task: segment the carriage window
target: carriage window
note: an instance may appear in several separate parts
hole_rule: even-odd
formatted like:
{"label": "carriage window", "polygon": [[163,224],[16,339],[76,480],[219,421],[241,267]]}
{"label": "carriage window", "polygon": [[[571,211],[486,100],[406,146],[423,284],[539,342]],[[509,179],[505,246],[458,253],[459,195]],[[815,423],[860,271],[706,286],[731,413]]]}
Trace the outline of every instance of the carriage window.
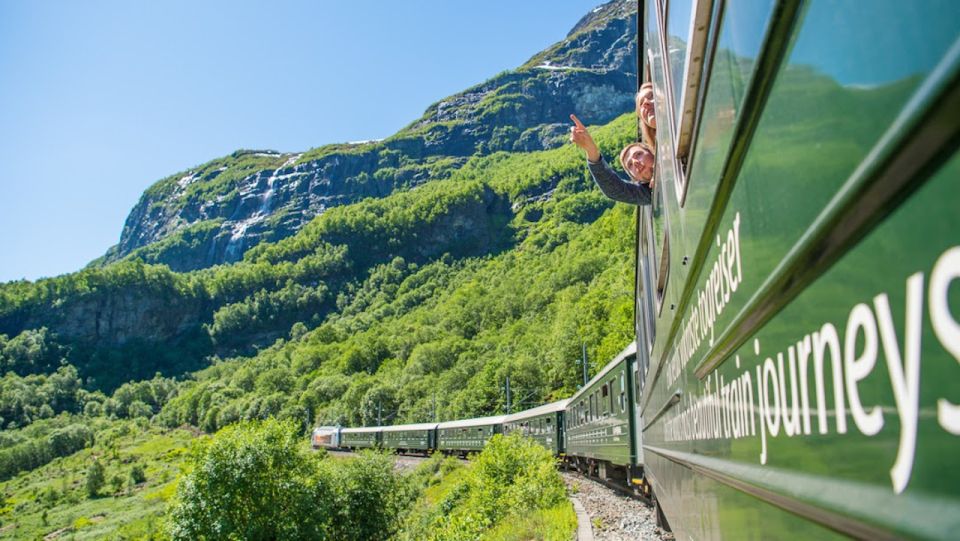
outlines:
{"label": "carriage window", "polygon": [[691,17],[691,0],[672,0],[667,4],[666,17],[666,33],[667,59],[669,66],[669,76],[671,83],[671,99],[673,108],[674,118],[679,119],[681,115],[679,109],[684,88],[684,76]]}
{"label": "carriage window", "polygon": [[676,159],[678,188],[676,192],[680,205],[684,203],[686,192],[686,177],[699,111],[703,97],[701,92],[704,70],[704,66],[708,64],[708,42],[714,0],[671,0],[663,13],[665,17],[665,24],[661,23],[660,28],[665,28],[665,49],[671,118],[669,124],[672,128],[672,149]]}
{"label": "carriage window", "polygon": [[615,379],[612,379],[608,384],[611,390],[610,396],[609,398],[610,410],[612,414],[615,412],[615,401],[614,403],[615,394],[613,391],[615,387]]}
{"label": "carriage window", "polygon": [[[612,393],[610,393],[608,388],[608,384],[604,384],[602,387],[602,397],[605,399],[609,395]],[[602,400],[603,408],[603,414],[605,417],[608,413],[608,410],[606,406],[606,400]]]}
{"label": "carriage window", "polygon": [[661,314],[669,268],[669,244],[668,229],[662,201],[662,192],[659,188],[654,191],[652,204],[648,210],[644,209],[641,214],[643,236],[640,240],[641,244],[641,250],[640,254],[643,258],[643,263],[651,265],[647,272],[651,280],[653,292],[652,298],[656,303],[656,313]]}

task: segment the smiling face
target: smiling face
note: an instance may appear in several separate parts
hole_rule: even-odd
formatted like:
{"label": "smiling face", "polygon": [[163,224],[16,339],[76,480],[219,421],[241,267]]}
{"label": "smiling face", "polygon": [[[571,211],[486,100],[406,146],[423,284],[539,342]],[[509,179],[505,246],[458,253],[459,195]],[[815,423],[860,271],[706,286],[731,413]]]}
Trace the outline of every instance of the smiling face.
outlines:
{"label": "smiling face", "polygon": [[624,148],[620,155],[621,164],[627,173],[634,181],[642,183],[648,183],[652,179],[655,163],[655,156],[644,143],[635,143]]}
{"label": "smiling face", "polygon": [[641,121],[650,127],[656,129],[656,121],[654,105],[654,93],[651,85],[645,84],[638,93],[636,97],[636,112]]}

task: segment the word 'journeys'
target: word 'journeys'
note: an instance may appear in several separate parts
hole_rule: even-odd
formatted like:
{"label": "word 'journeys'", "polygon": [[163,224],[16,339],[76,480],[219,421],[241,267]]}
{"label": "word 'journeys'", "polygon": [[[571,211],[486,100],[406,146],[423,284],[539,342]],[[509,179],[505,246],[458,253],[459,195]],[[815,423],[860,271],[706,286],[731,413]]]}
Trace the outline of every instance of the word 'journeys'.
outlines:
{"label": "word 'journeys'", "polygon": [[[682,407],[668,415],[664,428],[667,442],[726,438],[731,439],[760,436],[760,464],[767,464],[767,439],[810,435],[814,423],[820,435],[829,433],[828,410],[834,419],[833,428],[838,435],[848,432],[847,411],[857,430],[865,436],[877,435],[885,425],[884,413],[879,405],[867,406],[861,401],[858,384],[876,369],[879,350],[883,352],[899,419],[899,441],[897,455],[890,472],[893,489],[898,495],[908,486],[914,462],[918,422],[922,331],[925,297],[931,326],[942,348],[960,363],[960,325],[950,312],[948,294],[951,283],[960,278],[960,245],[941,253],[926,281],[922,271],[906,278],[905,323],[902,335],[895,326],[888,295],[880,292],[870,303],[858,303],[849,311],[842,339],[837,327],[828,322],[787,347],[786,355],[781,351],[760,361],[760,344],[757,338],[752,344],[758,359],[754,372],[745,369],[730,381],[716,372],[707,378],[701,393],[684,400]],[[960,405],[940,397],[937,402],[937,421],[942,429],[953,435],[960,435]],[[827,379],[832,390],[832,408],[828,408]],[[735,356],[735,367],[740,370],[740,355]],[[808,376],[812,360],[813,382]],[[830,371],[824,372],[828,360]]]}
{"label": "word 'journeys'", "polygon": [[739,211],[735,216],[731,227],[723,236],[717,235],[716,242],[719,252],[701,288],[696,292],[688,318],[683,327],[678,346],[669,359],[666,366],[667,386],[673,385],[688,362],[705,338],[709,337],[708,346],[714,346],[714,324],[729,302],[732,295],[743,281],[740,245],[740,235],[741,217]]}

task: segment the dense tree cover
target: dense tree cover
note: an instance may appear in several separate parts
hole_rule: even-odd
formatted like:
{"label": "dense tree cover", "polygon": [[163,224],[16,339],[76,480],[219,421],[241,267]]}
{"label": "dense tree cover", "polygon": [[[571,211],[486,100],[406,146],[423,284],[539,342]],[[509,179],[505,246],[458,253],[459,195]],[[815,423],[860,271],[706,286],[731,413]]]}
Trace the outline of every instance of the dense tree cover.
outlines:
{"label": "dense tree cover", "polygon": [[76,368],[67,364],[48,375],[33,375],[22,377],[10,371],[0,378],[0,424],[8,429],[27,425],[38,419],[49,418],[61,412],[77,413],[81,411],[89,394],[84,390]]}
{"label": "dense tree cover", "polygon": [[[552,224],[548,232],[530,235],[518,251],[484,259],[454,263],[442,260],[421,267],[398,259],[375,270],[365,284],[343,299],[341,314],[301,337],[263,351],[255,358],[223,362],[196,375],[197,379],[166,407],[161,417],[172,427],[186,422],[209,430],[242,419],[264,418],[273,415],[302,422],[365,424],[375,422],[378,403],[390,421],[425,421],[435,417],[445,419],[503,411],[503,379],[510,373],[516,396],[530,405],[569,394],[575,389],[579,374],[575,362],[585,341],[596,371],[631,339],[632,299],[629,244],[633,225],[632,209],[618,207],[590,226]],[[546,242],[558,242],[548,254],[541,253]],[[560,242],[554,236],[573,237]]]}
{"label": "dense tree cover", "polygon": [[59,365],[61,360],[66,356],[68,349],[55,341],[52,335],[45,326],[35,330],[29,328],[11,339],[0,333],[0,372],[14,371],[19,374],[27,374],[50,371]]}
{"label": "dense tree cover", "polygon": [[48,463],[55,458],[69,455],[93,443],[94,439],[94,434],[92,429],[86,425],[77,423],[55,429],[45,436],[32,438],[17,444],[0,449],[0,480],[5,480],[22,471],[31,470]]}
{"label": "dense tree cover", "polygon": [[209,327],[209,334],[216,343],[234,342],[241,346],[249,341],[249,335],[259,332],[268,332],[280,326],[288,327],[301,320],[310,320],[312,315],[317,315],[326,311],[328,298],[328,288],[323,284],[313,287],[304,286],[290,281],[284,288],[274,291],[261,290],[239,302],[223,306],[213,314],[213,323]]}
{"label": "dense tree cover", "polygon": [[[100,408],[100,413],[108,417],[123,418],[150,417],[159,412],[164,405],[175,396],[179,390],[179,386],[176,380],[156,374],[151,380],[133,381],[124,384],[115,390],[112,396],[102,401]],[[95,400],[91,399],[88,404]]]}
{"label": "dense tree cover", "polygon": [[408,507],[414,495],[410,483],[395,472],[390,457],[369,453],[354,460],[334,462],[306,449],[298,425],[271,420],[265,422],[243,423],[226,427],[210,440],[199,445],[192,460],[191,471],[179,483],[176,500],[171,507],[169,533],[172,538],[191,540],[237,538],[256,540],[287,539],[362,539],[375,541],[389,538],[399,527],[402,511]]}

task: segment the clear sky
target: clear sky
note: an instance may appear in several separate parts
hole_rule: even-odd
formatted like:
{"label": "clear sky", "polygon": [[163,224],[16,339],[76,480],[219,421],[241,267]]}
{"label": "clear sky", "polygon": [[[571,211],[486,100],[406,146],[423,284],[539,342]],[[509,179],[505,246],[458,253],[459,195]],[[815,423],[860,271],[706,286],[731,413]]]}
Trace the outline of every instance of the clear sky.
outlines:
{"label": "clear sky", "polygon": [[564,37],[576,22],[602,0],[461,0],[145,1],[3,0],[0,7],[0,281],[51,276],[79,269],[118,241],[124,219],[145,188],[161,178],[241,148],[299,151],[325,144],[387,137],[421,115],[429,104],[523,63],[532,55]]}

